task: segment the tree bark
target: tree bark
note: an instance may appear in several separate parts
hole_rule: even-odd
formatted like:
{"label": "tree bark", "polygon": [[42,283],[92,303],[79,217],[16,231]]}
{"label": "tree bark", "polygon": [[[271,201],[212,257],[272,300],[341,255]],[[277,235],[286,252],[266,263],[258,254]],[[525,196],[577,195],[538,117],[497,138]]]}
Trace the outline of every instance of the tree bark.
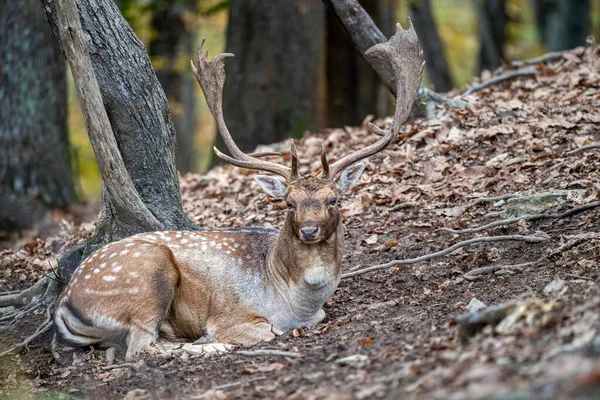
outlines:
{"label": "tree bark", "polygon": [[548,51],[561,51],[584,45],[587,36],[591,31],[591,23],[590,0],[580,0],[576,1],[568,0],[546,0],[542,6],[543,18],[538,18],[544,22],[542,38],[544,38],[544,43]]}
{"label": "tree bark", "polygon": [[453,88],[452,80],[444,51],[444,47],[440,37],[437,31],[436,24],[431,11],[430,0],[411,0],[410,5],[411,13],[415,27],[425,55],[427,73],[429,80],[433,85],[436,91],[441,92],[447,92]]}
{"label": "tree bark", "polygon": [[191,0],[166,0],[158,4],[158,9],[152,15],[151,26],[155,33],[149,47],[149,53],[156,71],[156,75],[164,90],[171,108],[177,134],[177,153],[176,158],[178,170],[183,173],[192,171],[194,167],[194,135],[195,131],[194,94],[195,81],[189,67],[189,60],[193,58],[194,40],[194,33],[184,17],[186,12],[191,12],[195,2]]}
{"label": "tree bark", "polygon": [[393,71],[389,65],[380,60],[371,58],[366,58],[365,53],[368,49],[377,44],[386,42],[388,38],[380,30],[369,15],[356,0],[321,0],[325,5],[335,16],[339,21],[352,41],[356,50],[377,73],[381,80],[394,95],[396,95],[396,86]]}
{"label": "tree bark", "polygon": [[[170,230],[199,228],[187,218],[182,208],[178,177],[175,166],[175,132],[166,98],[156,77],[144,48],[127,23],[112,0],[77,0],[78,8],[83,31],[87,44],[92,66],[98,81],[103,102],[124,165],[143,204],[164,229]],[[61,260],[59,273],[68,278],[81,259],[104,243],[120,239],[133,234],[155,228],[143,218],[139,218],[133,210],[123,210],[105,183],[102,195],[102,214],[92,238],[76,248]],[[60,25],[57,19],[57,2],[53,0],[42,0],[45,9],[56,38],[64,50],[66,44],[61,38]]]}
{"label": "tree bark", "polygon": [[[381,91],[382,84],[377,74],[355,50],[343,27],[333,13],[327,13],[327,20],[326,80],[327,94],[325,105],[326,109],[326,126],[360,125],[366,115],[373,114],[379,116],[387,115],[389,104],[389,96],[385,96],[385,91]],[[394,26],[393,19],[389,19],[389,14],[393,13],[395,0],[368,0],[362,2],[363,7],[383,29],[386,36],[392,36]]]}
{"label": "tree bark", "polygon": [[18,2],[0,1],[0,229],[19,229],[32,226],[42,213],[50,207],[66,205],[76,200],[70,162],[66,107],[66,73],[65,63],[37,0],[25,0]]}
{"label": "tree bark", "polygon": [[[316,129],[319,125],[318,105],[321,94],[320,80],[323,53],[324,11],[318,2],[287,0],[278,2],[277,6],[266,6],[264,1],[254,0],[232,0],[230,5],[226,52],[235,53],[235,58],[226,64],[227,80],[224,91],[224,115],[230,130],[241,150],[250,151],[258,144],[276,142],[291,136],[298,137],[307,129]],[[226,149],[219,135],[216,146],[222,150]]]}
{"label": "tree bark", "polygon": [[502,61],[504,58],[504,45],[505,29],[507,18],[505,8],[506,4],[506,0],[474,0],[479,22],[479,38],[480,42],[479,63],[479,74],[484,70],[494,70],[502,65]]}

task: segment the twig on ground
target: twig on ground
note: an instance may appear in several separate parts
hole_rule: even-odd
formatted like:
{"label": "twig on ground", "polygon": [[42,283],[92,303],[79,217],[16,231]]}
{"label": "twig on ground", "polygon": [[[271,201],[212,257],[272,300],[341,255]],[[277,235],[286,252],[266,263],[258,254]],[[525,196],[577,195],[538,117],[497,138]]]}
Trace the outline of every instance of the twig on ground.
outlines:
{"label": "twig on ground", "polygon": [[470,280],[474,280],[478,279],[484,275],[495,274],[501,271],[520,272],[526,267],[532,266],[537,264],[541,261],[538,261],[522,263],[520,264],[500,266],[491,266],[476,268],[467,272],[463,275],[466,279]]}
{"label": "twig on ground", "polygon": [[397,204],[389,209],[390,212],[397,211],[407,208],[419,206],[417,202],[409,201],[407,202],[405,202]]}
{"label": "twig on ground", "polygon": [[459,242],[443,250],[433,253],[428,254],[412,259],[398,260],[394,260],[387,263],[373,266],[347,273],[342,275],[342,279],[347,278],[382,269],[388,269],[394,266],[412,264],[426,261],[446,255],[460,248],[470,245],[478,243],[492,242],[513,240],[522,241],[530,243],[537,243],[549,240],[548,238],[537,237],[533,236],[513,235],[507,235],[505,236],[496,236],[475,238]]}
{"label": "twig on ground", "polygon": [[590,150],[596,149],[600,149],[600,143],[591,143],[593,144],[586,145],[576,149],[569,151],[564,154],[569,155],[573,155],[578,153],[583,152]]}
{"label": "twig on ground", "polygon": [[565,276],[574,278],[579,279],[593,281],[595,280],[592,278],[578,275],[569,273],[566,273]]}
{"label": "twig on ground", "polygon": [[520,220],[529,221],[543,219],[556,219],[565,218],[600,206],[600,201],[594,202],[575,207],[562,213],[556,214],[540,214],[528,215],[496,221],[476,227],[456,230],[451,228],[440,228],[439,231],[441,231],[456,234],[474,233],[493,228],[519,222]]}
{"label": "twig on ground", "polygon": [[505,81],[521,76],[536,75],[538,71],[532,67],[521,69],[507,72],[500,75],[494,77],[470,88],[462,95],[467,96],[472,94],[476,92]]}
{"label": "twig on ground", "polygon": [[246,356],[280,356],[293,358],[297,358],[302,356],[300,353],[284,351],[275,350],[267,349],[261,349],[257,350],[239,350],[234,353]]}
{"label": "twig on ground", "polygon": [[18,350],[29,345],[32,341],[39,337],[52,328],[53,325],[52,320],[52,305],[49,305],[46,310],[46,319],[43,324],[39,326],[35,332],[20,343],[5,351],[0,354],[0,358],[16,350]]}
{"label": "twig on ground", "polygon": [[219,385],[213,388],[215,390],[220,390],[229,388],[241,385],[243,383],[249,383],[266,379],[266,376],[259,376],[257,377],[252,378],[245,380],[243,380],[225,384]]}
{"label": "twig on ground", "polygon": [[124,363],[120,364],[116,364],[104,366],[101,368],[106,371],[110,370],[126,368],[133,368],[137,365],[134,363]]}

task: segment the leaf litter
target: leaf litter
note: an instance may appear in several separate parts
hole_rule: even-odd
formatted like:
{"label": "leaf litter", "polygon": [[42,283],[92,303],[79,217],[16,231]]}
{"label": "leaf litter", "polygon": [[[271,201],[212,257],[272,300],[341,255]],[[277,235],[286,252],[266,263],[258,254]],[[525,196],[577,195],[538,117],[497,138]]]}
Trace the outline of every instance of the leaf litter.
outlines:
{"label": "leaf litter", "polygon": [[[508,242],[473,245],[429,262],[383,270],[343,280],[333,298],[325,305],[326,321],[254,347],[303,353],[302,359],[267,356],[245,358],[234,353],[215,357],[148,358],[140,368],[126,367],[107,370],[104,352],[94,349],[77,354],[72,365],[54,364],[48,342],[36,343],[16,355],[6,357],[0,369],[0,394],[58,392],[77,397],[144,398],[271,398],[294,399],[405,398],[594,398],[600,394],[600,287],[600,213],[595,208],[566,218],[524,221],[477,232],[469,237],[516,234],[550,237],[550,242],[530,244]],[[506,81],[465,97],[475,108],[462,110],[439,105],[432,120],[415,120],[404,125],[403,139],[367,161],[367,169],[358,185],[340,201],[345,226],[346,250],[343,262],[344,272],[397,259],[411,258],[443,249],[459,240],[457,235],[441,232],[440,228],[465,229],[505,218],[533,213],[560,213],[573,207],[600,200],[600,150],[570,152],[600,141],[600,47],[575,48],[553,62],[536,66],[537,74]],[[189,173],[180,178],[184,208],[193,220],[207,228],[230,228],[257,225],[279,228],[285,216],[285,203],[264,196],[252,178],[254,172],[221,165],[202,175]],[[92,233],[98,206],[89,205],[63,213],[53,213],[43,227],[19,237],[0,234],[0,290],[7,291],[26,287],[56,266],[57,259],[73,244]],[[325,144],[331,162],[376,140],[363,126],[308,133],[298,142],[302,174],[318,172],[320,147]],[[494,312],[462,341],[460,326],[473,299],[478,300],[474,313]],[[17,342],[33,327],[31,319],[2,328],[1,348]],[[282,151],[281,161],[289,163],[289,141],[259,147],[258,151]],[[388,118],[374,121],[382,126],[392,121]],[[539,193],[562,193],[548,197]]]}

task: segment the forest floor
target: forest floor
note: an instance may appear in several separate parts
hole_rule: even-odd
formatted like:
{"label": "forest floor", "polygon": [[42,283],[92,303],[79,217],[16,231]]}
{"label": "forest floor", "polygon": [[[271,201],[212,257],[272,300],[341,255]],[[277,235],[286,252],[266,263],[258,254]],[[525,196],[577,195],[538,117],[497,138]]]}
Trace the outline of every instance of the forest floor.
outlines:
{"label": "forest floor", "polygon": [[[404,133],[410,138],[371,158],[360,184],[341,201],[346,237],[343,272],[398,259],[407,259],[441,250],[463,240],[485,236],[526,235],[548,239],[540,243],[509,241],[479,243],[424,262],[398,266],[343,279],[332,299],[325,306],[325,322],[250,348],[299,352],[299,357],[247,356],[236,353],[209,357],[146,358],[134,364],[109,365],[102,350],[77,353],[71,365],[57,365],[49,349],[50,335],[2,358],[0,366],[0,397],[68,398],[323,399],[412,398],[461,399],[600,398],[600,207],[563,215],[557,214],[600,200],[600,148],[588,145],[600,142],[600,48],[595,46],[571,51],[550,63],[534,65],[535,73],[495,85],[463,98],[474,105],[474,109],[437,108],[435,118],[405,124]],[[200,225],[217,228],[257,225],[280,227],[286,205],[268,199],[254,184],[251,171],[219,166],[204,175],[187,174],[181,180],[185,209]],[[67,213],[54,213],[42,227],[19,238],[6,234],[0,244],[0,290],[15,290],[28,286],[49,270],[72,244],[91,233],[97,216],[92,206]],[[332,160],[375,140],[363,127],[330,130],[308,135],[297,143],[305,172],[318,168],[320,146],[324,140]],[[1,327],[0,349],[9,348],[32,332],[45,315],[41,313]],[[512,217],[512,222],[474,232],[452,233],[439,228],[465,229]],[[287,151],[289,142],[267,147]],[[536,214],[554,214],[552,218],[529,218]]]}

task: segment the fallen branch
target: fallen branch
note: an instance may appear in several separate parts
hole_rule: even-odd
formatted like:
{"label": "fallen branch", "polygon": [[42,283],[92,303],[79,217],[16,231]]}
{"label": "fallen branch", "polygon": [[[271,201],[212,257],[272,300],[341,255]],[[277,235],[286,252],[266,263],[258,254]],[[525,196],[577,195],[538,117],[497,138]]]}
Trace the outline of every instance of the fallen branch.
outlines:
{"label": "fallen branch", "polygon": [[527,215],[519,217],[510,218],[489,223],[478,227],[455,230],[450,228],[440,228],[439,231],[441,231],[456,234],[474,233],[500,226],[508,225],[519,222],[521,220],[528,221],[544,219],[556,219],[565,218],[600,206],[600,201],[594,202],[575,207],[562,213],[556,214],[541,214]]}
{"label": "fallen branch", "polygon": [[342,275],[342,279],[351,277],[378,270],[388,269],[394,266],[413,264],[423,262],[449,254],[460,248],[477,243],[482,243],[504,241],[512,240],[523,241],[529,243],[538,243],[550,240],[547,238],[518,235],[507,235],[505,236],[496,236],[475,238],[459,242],[443,250],[411,259],[399,260],[394,260],[387,263],[373,266],[347,273]]}
{"label": "fallen branch", "polygon": [[532,67],[521,69],[507,72],[500,75],[494,77],[470,88],[462,95],[467,96],[472,94],[476,92],[505,81],[521,76],[536,75],[538,71]]}
{"label": "fallen branch", "polygon": [[591,143],[593,144],[586,145],[581,147],[577,149],[571,150],[564,154],[568,155],[573,155],[578,153],[583,152],[590,150],[596,149],[600,149],[600,143]]}
{"label": "fallen branch", "polygon": [[261,349],[257,350],[239,350],[234,353],[246,356],[280,356],[293,358],[297,358],[302,356],[300,353],[284,351],[265,349]]}

